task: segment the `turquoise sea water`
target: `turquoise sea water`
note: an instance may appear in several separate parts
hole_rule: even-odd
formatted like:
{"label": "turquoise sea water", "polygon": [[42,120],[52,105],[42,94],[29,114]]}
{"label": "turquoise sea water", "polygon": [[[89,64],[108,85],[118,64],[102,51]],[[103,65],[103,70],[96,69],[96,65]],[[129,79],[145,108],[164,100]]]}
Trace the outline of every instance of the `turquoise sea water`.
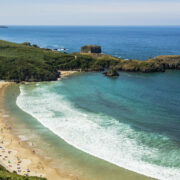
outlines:
{"label": "turquoise sea water", "polygon": [[[118,166],[149,176],[165,180],[175,180],[180,179],[180,71],[168,71],[164,73],[143,74],[139,73],[128,73],[120,72],[120,78],[108,78],[99,73],[82,73],[74,75],[56,82],[20,85],[20,94],[16,101],[19,108],[35,118],[32,121],[28,119],[28,125],[26,131],[33,132],[36,123],[37,132],[44,132],[43,136],[50,146],[52,141],[57,145],[56,153],[61,148],[57,142],[62,139],[78,149],[105,160]],[[67,48],[69,52],[79,51],[80,47],[85,44],[97,44],[103,46],[103,52],[123,58],[132,58],[144,60],[146,58],[158,55],[175,54],[180,54],[180,27],[30,27],[11,26],[7,29],[0,29],[0,39],[18,42],[30,41],[43,47],[54,48]],[[118,180],[117,176],[112,178],[101,174],[100,180]],[[71,152],[68,147],[66,151]],[[73,154],[75,150],[68,154]],[[39,121],[42,125],[38,125]]]}
{"label": "turquoise sea water", "polygon": [[17,100],[18,106],[26,112],[30,114],[57,135],[73,146],[90,154],[130,170],[149,176],[161,179],[170,179],[177,180],[180,176],[180,143],[179,139],[180,135],[180,113],[179,109],[180,103],[180,84],[176,83],[180,77],[180,73],[170,71],[165,73],[149,74],[121,73],[121,77],[113,79],[105,77],[101,74],[97,73],[88,73],[76,75],[57,82],[46,84],[37,83],[36,85],[20,85],[21,93]]}

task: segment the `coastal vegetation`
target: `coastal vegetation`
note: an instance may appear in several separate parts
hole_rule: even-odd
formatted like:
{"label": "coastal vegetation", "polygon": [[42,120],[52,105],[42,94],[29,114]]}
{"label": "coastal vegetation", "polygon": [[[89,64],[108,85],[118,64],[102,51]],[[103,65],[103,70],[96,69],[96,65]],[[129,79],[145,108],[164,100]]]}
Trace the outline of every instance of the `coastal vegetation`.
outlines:
{"label": "coastal vegetation", "polygon": [[32,45],[28,42],[20,44],[0,40],[0,79],[3,80],[19,82],[24,81],[48,81],[57,80],[60,75],[59,70],[70,70],[93,71],[103,71],[107,69],[112,69],[120,71],[139,72],[147,73],[150,72],[163,72],[167,69],[180,69],[180,55],[174,56],[160,56],[143,61],[137,60],[126,60],[118,58],[108,55],[92,53],[73,53],[71,54],[59,52],[49,49],[44,48],[40,48],[36,45]]}
{"label": "coastal vegetation", "polygon": [[5,169],[5,168],[0,165],[0,180],[47,180],[44,178],[36,177],[32,177],[24,176],[16,175],[18,174],[14,172],[12,173],[11,173]]}

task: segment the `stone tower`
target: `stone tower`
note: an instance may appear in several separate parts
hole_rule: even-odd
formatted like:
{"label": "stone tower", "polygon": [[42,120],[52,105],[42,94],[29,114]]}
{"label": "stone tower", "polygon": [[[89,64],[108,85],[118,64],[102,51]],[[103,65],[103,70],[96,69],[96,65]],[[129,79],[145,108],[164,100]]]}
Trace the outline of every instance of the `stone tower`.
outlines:
{"label": "stone tower", "polygon": [[81,53],[101,53],[102,51],[100,46],[92,45],[86,45],[81,48]]}

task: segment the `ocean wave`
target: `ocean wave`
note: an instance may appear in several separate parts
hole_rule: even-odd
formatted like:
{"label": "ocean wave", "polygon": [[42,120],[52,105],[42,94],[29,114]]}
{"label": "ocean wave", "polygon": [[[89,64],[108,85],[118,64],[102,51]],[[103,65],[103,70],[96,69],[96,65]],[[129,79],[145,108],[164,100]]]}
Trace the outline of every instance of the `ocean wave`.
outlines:
{"label": "ocean wave", "polygon": [[[81,150],[92,155],[122,167],[136,172],[148,176],[164,180],[175,180],[180,179],[180,173],[179,168],[165,164],[165,162],[171,158],[174,162],[177,155],[175,151],[167,157],[169,153],[161,155],[161,151],[156,146],[150,147],[147,142],[161,142],[168,143],[170,140],[166,137],[161,135],[135,130],[131,126],[117,121],[112,117],[85,111],[76,107],[62,95],[51,91],[47,85],[41,85],[28,89],[26,85],[20,85],[20,94],[17,99],[17,104],[21,109],[34,117],[43,125],[48,128],[54,133],[63,139],[68,143]],[[142,143],[144,141],[147,143]]]}

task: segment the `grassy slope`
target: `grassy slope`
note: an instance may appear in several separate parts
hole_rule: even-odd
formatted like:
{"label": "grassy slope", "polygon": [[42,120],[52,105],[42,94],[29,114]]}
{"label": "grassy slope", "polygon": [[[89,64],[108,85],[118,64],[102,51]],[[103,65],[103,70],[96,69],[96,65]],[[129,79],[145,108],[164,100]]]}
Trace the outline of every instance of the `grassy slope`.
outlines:
{"label": "grassy slope", "polygon": [[33,177],[22,176],[15,174],[17,173],[12,173],[8,172],[5,168],[0,165],[0,180],[45,180],[45,178]]}
{"label": "grassy slope", "polygon": [[113,57],[109,55],[93,54],[82,54],[78,53],[74,54],[68,54],[56,52],[46,49],[34,47],[28,45],[13,43],[5,41],[0,41],[0,79],[19,81],[43,81],[56,80],[59,76],[58,70],[71,70],[80,69],[84,71],[99,71],[111,68],[124,71],[141,72],[162,72],[168,69],[180,69],[180,56],[160,56],[146,61],[130,60],[125,60]]}
{"label": "grassy slope", "polygon": [[[13,58],[12,59],[16,57],[22,57],[27,58],[28,56],[30,57],[30,54],[32,59],[34,58],[35,59],[41,63],[41,54],[36,49],[32,48],[28,48],[20,45],[19,44],[9,43],[4,41],[0,41],[0,66],[2,67],[2,61],[8,61],[8,57],[9,59]],[[45,178],[31,177],[20,176],[15,173],[11,173],[9,172],[4,168],[0,165],[0,180],[42,180]],[[34,53],[30,53],[29,53],[29,55],[27,56],[26,52],[27,54],[28,49],[30,50],[28,51],[31,52],[30,51]],[[2,69],[0,69],[0,74],[2,73]],[[13,67],[16,65],[12,64]],[[12,62],[8,62],[8,64],[10,63]],[[5,65],[3,66],[4,68],[5,66]],[[19,63],[18,66],[20,65]],[[9,69],[10,71],[10,66]]]}
{"label": "grassy slope", "polygon": [[28,80],[32,79],[32,81],[35,80],[55,80],[58,75],[57,71],[51,67],[44,63],[43,58],[44,51],[45,50],[32,47],[26,46],[20,44],[12,43],[4,41],[0,41],[0,79],[11,80],[19,81]]}
{"label": "grassy slope", "polygon": [[66,69],[66,70],[82,68],[84,70],[90,67],[90,63],[94,61],[94,59],[90,57],[86,56],[68,54],[60,53],[45,49],[41,48],[37,48],[21,44],[13,43],[5,41],[0,41],[0,79],[20,81],[35,81],[56,80],[59,76],[58,70],[61,69]]}

